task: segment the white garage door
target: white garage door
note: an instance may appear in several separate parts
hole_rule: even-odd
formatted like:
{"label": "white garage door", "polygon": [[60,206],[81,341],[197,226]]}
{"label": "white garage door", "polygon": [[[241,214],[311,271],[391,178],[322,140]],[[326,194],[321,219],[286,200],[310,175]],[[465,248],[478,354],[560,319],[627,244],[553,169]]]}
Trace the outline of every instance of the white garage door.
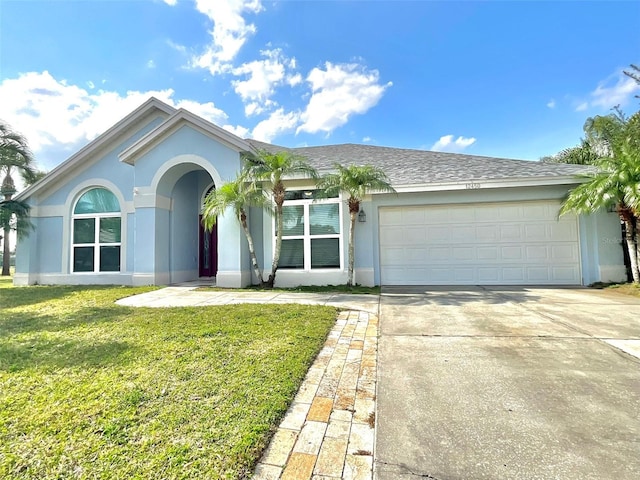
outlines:
{"label": "white garage door", "polygon": [[581,284],[577,219],[569,214],[558,219],[559,202],[523,202],[461,205],[397,207],[382,207],[379,211],[381,284],[386,285],[476,285]]}

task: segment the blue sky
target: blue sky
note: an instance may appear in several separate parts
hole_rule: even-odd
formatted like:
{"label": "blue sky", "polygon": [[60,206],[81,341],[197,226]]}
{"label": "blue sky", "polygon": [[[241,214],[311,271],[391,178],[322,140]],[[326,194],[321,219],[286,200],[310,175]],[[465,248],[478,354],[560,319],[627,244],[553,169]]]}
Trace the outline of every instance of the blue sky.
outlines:
{"label": "blue sky", "polygon": [[621,73],[632,63],[640,64],[640,1],[468,2],[407,1],[127,0],[0,0],[0,118],[27,136],[40,166],[48,171],[153,95],[177,107],[184,107],[245,138],[254,138],[288,147],[340,143],[360,143],[535,160],[578,143],[586,117],[607,113],[617,103],[629,114],[640,109],[640,87]]}

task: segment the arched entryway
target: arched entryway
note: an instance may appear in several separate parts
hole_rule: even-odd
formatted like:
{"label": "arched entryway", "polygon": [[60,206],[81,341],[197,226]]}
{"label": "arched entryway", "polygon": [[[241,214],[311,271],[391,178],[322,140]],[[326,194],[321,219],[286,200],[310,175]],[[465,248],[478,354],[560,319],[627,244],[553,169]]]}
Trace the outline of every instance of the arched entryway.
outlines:
{"label": "arched entryway", "polygon": [[[202,208],[199,217],[199,278],[208,278],[215,277],[217,273],[218,263],[218,228],[217,223],[212,226],[211,230],[207,230],[204,226],[203,221]],[[215,185],[211,184],[204,192],[201,203],[203,206],[207,196],[215,190]]]}
{"label": "arched entryway", "polygon": [[183,158],[181,162],[168,162],[154,180],[156,197],[155,220],[155,260],[156,278],[167,278],[167,282],[172,284],[196,280],[203,277],[215,277],[217,273],[218,255],[217,228],[207,233],[201,224],[203,201],[207,192],[215,187],[217,172],[210,170],[199,157],[193,156],[189,159]]}

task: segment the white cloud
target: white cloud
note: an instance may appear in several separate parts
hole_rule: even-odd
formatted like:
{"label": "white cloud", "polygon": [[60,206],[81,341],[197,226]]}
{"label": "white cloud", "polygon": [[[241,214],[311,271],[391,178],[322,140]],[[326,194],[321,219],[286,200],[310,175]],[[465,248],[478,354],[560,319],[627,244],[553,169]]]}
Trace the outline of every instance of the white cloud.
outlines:
{"label": "white cloud", "polygon": [[430,150],[434,151],[451,152],[459,152],[463,150],[476,142],[476,138],[473,137],[467,138],[460,136],[454,140],[454,135],[447,135],[440,137],[440,139],[432,145]]}
{"label": "white cloud", "polygon": [[589,108],[589,103],[587,102],[581,102],[576,106],[575,111],[579,112],[587,110],[588,106]]}
{"label": "white cloud", "polygon": [[149,59],[151,60],[148,60],[146,65],[148,69],[153,69],[157,66],[156,65],[153,59]]}
{"label": "white cloud", "polygon": [[167,5],[171,6],[175,6],[177,4],[177,0],[163,0]]}
{"label": "white cloud", "polygon": [[291,112],[285,113],[284,109],[280,108],[272,113],[269,117],[256,125],[252,132],[251,138],[261,141],[267,142],[271,142],[277,135],[293,131],[299,123],[300,119],[300,114],[297,112]]}
{"label": "white cloud", "polygon": [[169,47],[178,52],[184,54],[187,52],[187,48],[183,45],[178,44],[170,40],[166,40],[166,43]]}
{"label": "white cloud", "polygon": [[245,138],[249,137],[249,132],[251,131],[247,128],[242,126],[224,125],[223,124],[222,128],[237,136],[241,138]]}
{"label": "white cloud", "polygon": [[555,99],[551,99],[546,105],[548,108],[553,109],[556,107],[556,103]]}
{"label": "white cloud", "polygon": [[276,88],[285,84],[294,85],[301,81],[301,76],[297,74],[287,74],[287,69],[295,66],[295,60],[286,58],[280,49],[264,50],[260,52],[264,59],[245,63],[233,69],[232,73],[237,76],[247,76],[246,80],[235,80],[231,82],[235,91],[245,103],[245,114],[249,116],[258,114],[278,105],[271,98],[275,93]]}
{"label": "white cloud", "polygon": [[640,91],[640,86],[631,78],[624,76],[621,72],[611,76],[607,79],[599,83],[595,90],[590,94],[591,98],[591,105],[609,109],[618,105],[624,105],[632,98],[635,93]]}
{"label": "white cloud", "polygon": [[598,108],[604,110],[609,110],[618,105],[625,107],[634,96],[640,92],[640,86],[632,79],[624,75],[621,69],[600,82],[587,98],[578,99],[574,100],[575,111],[582,112],[590,108]]}
{"label": "white cloud", "polygon": [[334,64],[326,62],[325,69],[315,68],[309,73],[306,80],[311,84],[312,94],[306,109],[301,116],[302,124],[297,128],[297,133],[301,132],[316,133],[322,131],[328,133],[345,124],[352,115],[364,113],[377,104],[387,88],[391,86],[391,82],[384,85],[379,83],[379,74],[377,70],[368,71],[365,67],[355,64]]}
{"label": "white cloud", "polygon": [[370,137],[368,136],[364,136],[366,137],[363,137],[362,142],[365,143],[371,142],[374,140]]}
{"label": "white cloud", "polygon": [[174,91],[170,89],[140,92],[130,91],[123,95],[116,92],[100,90],[90,92],[83,88],[54,78],[48,71],[42,72],[30,72],[13,79],[6,79],[0,83],[0,100],[2,119],[26,137],[39,162],[46,168],[50,169],[70,154],[105,131],[152,96],[157,98],[177,108],[184,108],[213,122],[219,124],[227,121],[227,115],[211,102],[201,103],[189,100],[174,100]]}
{"label": "white cloud", "polygon": [[208,17],[214,23],[211,32],[212,42],[201,55],[197,55],[192,58],[192,66],[208,69],[212,75],[227,72],[231,69],[231,63],[249,37],[256,32],[255,24],[247,23],[243,17],[245,13],[258,14],[263,8],[260,0],[196,0],[196,9]]}

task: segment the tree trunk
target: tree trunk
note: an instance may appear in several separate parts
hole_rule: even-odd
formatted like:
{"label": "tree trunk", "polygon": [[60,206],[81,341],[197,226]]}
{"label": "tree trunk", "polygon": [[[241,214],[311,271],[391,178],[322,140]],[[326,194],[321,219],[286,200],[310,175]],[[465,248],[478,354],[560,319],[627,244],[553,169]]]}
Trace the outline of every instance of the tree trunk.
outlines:
{"label": "tree trunk", "polygon": [[350,225],[348,243],[348,254],[349,258],[348,263],[348,276],[347,285],[350,289],[353,285],[354,275],[354,255],[355,247],[354,243],[355,231],[355,225],[357,216],[356,212],[350,211]]}
{"label": "tree trunk", "polygon": [[271,272],[266,283],[269,288],[273,288],[275,283],[275,279],[279,261],[281,251],[282,239],[283,225],[282,208],[282,204],[276,204],[276,241],[272,266]]}
{"label": "tree trunk", "polygon": [[252,236],[248,227],[246,213],[242,209],[240,216],[240,222],[244,230],[248,243],[251,261],[254,272],[259,282],[260,286],[264,286],[264,282],[262,272],[259,266],[255,252]]}
{"label": "tree trunk", "polygon": [[[10,276],[10,232],[11,230],[9,221],[8,219],[6,224],[2,225],[3,231],[3,254],[2,271],[1,276]],[[7,201],[11,200],[13,194],[5,194],[4,198]]]}
{"label": "tree trunk", "polygon": [[622,218],[625,223],[625,238],[629,255],[633,280],[633,283],[637,284],[640,283],[640,273],[638,269],[638,250],[634,236],[634,228],[632,218],[626,216]]}
{"label": "tree trunk", "polygon": [[[636,257],[636,267],[638,274],[639,279],[640,277],[640,220],[638,217],[634,217],[632,222],[635,227],[635,236],[634,241]],[[634,280],[636,284],[639,282]]]}
{"label": "tree trunk", "polygon": [[360,202],[358,198],[350,197],[348,200],[348,205],[350,217],[350,225],[348,245],[348,253],[349,257],[348,264],[348,276],[347,285],[350,289],[353,285],[354,269],[355,254],[354,256],[355,248],[355,244],[354,240],[355,236],[355,222],[360,209]]}
{"label": "tree trunk", "polygon": [[4,229],[4,240],[3,255],[2,276],[10,276],[10,246],[9,237],[10,229],[7,225]]}

